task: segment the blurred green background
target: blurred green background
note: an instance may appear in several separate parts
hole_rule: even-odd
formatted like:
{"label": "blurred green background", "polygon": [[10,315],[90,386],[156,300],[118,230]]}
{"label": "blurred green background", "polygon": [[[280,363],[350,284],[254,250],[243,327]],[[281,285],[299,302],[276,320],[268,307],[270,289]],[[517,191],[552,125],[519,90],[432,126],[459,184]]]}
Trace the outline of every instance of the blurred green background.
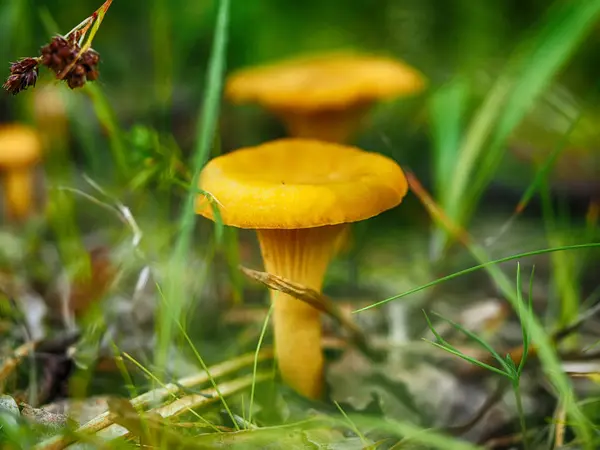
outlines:
{"label": "blurred green background", "polygon": [[[319,50],[351,49],[396,57],[419,69],[430,82],[425,93],[378,104],[354,142],[361,147],[389,155],[420,180],[433,199],[416,189],[395,209],[353,227],[351,247],[332,264],[324,291],[352,303],[350,309],[401,293],[467,267],[530,250],[598,241],[598,202],[600,198],[599,92],[600,42],[600,1],[594,0],[258,0],[231,0],[225,72]],[[202,136],[210,140],[209,156],[284,136],[286,131],[277,119],[257,106],[233,106],[225,100],[202,109],[203,102],[218,93],[218,83],[206,83],[219,2],[206,0],[114,0],[92,44],[101,56],[99,80],[73,92],[42,70],[38,86],[14,97],[0,93],[0,122],[39,122],[39,105],[68,114],[68,136],[60,136],[44,160],[46,209],[24,227],[8,225],[1,230],[3,269],[31,284],[55,314],[47,288],[66,271],[76,286],[85,252],[96,245],[108,249],[121,278],[102,294],[104,301],[77,317],[82,333],[83,360],[91,361],[103,351],[115,356],[103,333],[112,332],[119,351],[139,350],[141,361],[153,370],[162,370],[169,346],[183,348],[184,362],[195,360],[174,322],[180,318],[196,348],[211,364],[255,349],[262,318],[249,324],[227,322],[227,315],[234,307],[254,305],[266,312],[266,289],[243,281],[237,266],[262,267],[254,234],[220,227],[195,218],[191,202],[192,161],[203,159]],[[515,264],[484,270],[372,312],[382,316],[372,321],[368,313],[356,315],[370,336],[420,340],[427,331],[421,308],[454,305],[458,311],[491,297],[501,311],[522,308],[514,284]],[[579,313],[598,301],[598,249],[578,253],[566,251],[525,260],[523,270],[537,263],[535,311],[540,320],[530,323],[534,342],[577,319]],[[0,0],[0,75],[8,76],[10,62],[24,56],[35,56],[55,33],[65,34],[100,6],[101,0]],[[543,370],[562,395],[570,397],[571,388],[553,347],[550,343],[540,345]],[[511,326],[492,337],[504,347],[521,344],[516,313],[498,320]],[[119,208],[126,205],[140,226],[145,238],[132,241],[132,227]],[[203,112],[217,120],[218,136],[199,128]],[[85,381],[95,383],[93,365],[83,366],[79,395],[86,392]],[[139,275],[150,266],[154,279],[138,290]],[[44,260],[46,247],[57,247],[57,258]],[[82,179],[85,172],[101,189]]]}
{"label": "blurred green background", "polygon": [[[228,71],[310,51],[349,48],[396,56],[419,68],[431,81],[431,91],[459,74],[473,86],[467,107],[475,105],[501,70],[518,43],[530,36],[532,27],[542,20],[548,5],[546,1],[528,0],[474,2],[466,0],[377,0],[338,0],[297,2],[281,0],[237,1],[232,5],[227,62]],[[217,1],[151,0],[142,5],[115,0],[93,45],[102,56],[100,85],[124,128],[139,122],[163,132],[171,130],[185,152],[192,146],[197,114],[201,103]],[[25,55],[32,55],[56,32],[65,33],[99,6],[94,0],[64,1],[4,0],[0,6],[0,58],[7,63]],[[421,177],[427,177],[429,149],[424,97],[384,105],[374,116],[373,126],[365,130],[359,142],[375,150],[391,153],[416,170]],[[256,143],[282,134],[283,130],[276,120],[258,109],[226,106],[221,122],[224,149]],[[599,29],[595,27],[557,79],[575,105],[596,90]],[[0,97],[1,118],[5,121],[24,117],[31,91],[15,98]],[[101,141],[89,140],[87,152],[101,161],[106,154]],[[93,122],[92,117],[78,115],[78,120]],[[544,129],[555,123],[543,117]],[[389,145],[382,143],[381,132],[389,138]],[[40,82],[52,82],[47,74]],[[81,97],[81,91],[68,94]],[[503,176],[513,175],[510,169]]]}
{"label": "blurred green background", "polygon": [[[418,68],[430,82],[422,94],[376,105],[365,128],[354,138],[357,146],[389,155],[417,176],[453,222],[483,239],[498,233],[502,238],[489,248],[492,255],[542,246],[550,218],[560,215],[563,241],[571,242],[599,191],[600,155],[598,148],[598,47],[597,2],[494,0],[480,2],[465,0],[337,0],[296,2],[284,0],[232,0],[225,61],[228,72],[309,52],[350,49],[396,57]],[[179,230],[174,224],[192,171],[191,155],[198,150],[199,116],[205,98],[208,66],[219,1],[153,0],[139,3],[114,0],[92,44],[101,56],[99,81],[72,92],[42,70],[38,86],[14,97],[0,94],[0,121],[31,121],[43,87],[57,87],[47,105],[63,104],[69,117],[69,139],[62,144],[68,151],[47,154],[49,184],[89,189],[80,179],[84,172],[128,206],[153,238],[145,242],[167,267],[175,264],[167,256]],[[21,56],[34,56],[55,32],[65,34],[100,6],[101,1],[3,1],[0,5],[0,58],[7,65]],[[429,254],[432,263],[442,259],[452,240],[440,224],[434,225],[414,194],[396,209],[375,220],[357,225],[350,261],[360,261],[363,246],[375,242],[376,231],[389,232],[401,247],[419,235],[419,255]],[[212,155],[286,135],[283,126],[275,117],[257,106],[236,106],[222,100],[218,114],[218,133]],[[50,199],[50,223],[58,240],[80,240],[74,230],[90,233],[104,226],[122,238],[128,231],[115,231],[113,218],[90,206],[78,207],[59,195]],[[510,235],[515,242],[508,247],[501,232],[521,198],[528,193],[543,192],[529,203],[525,213],[533,215],[536,240],[516,232]],[[198,254],[209,259],[215,251],[208,223],[202,220],[196,237]],[[236,245],[225,246],[228,271],[238,290],[241,281],[234,268],[240,257]],[[536,179],[552,151],[565,148],[550,176]],[[356,266],[337,281],[353,285],[359,271]],[[548,198],[557,199],[564,207],[557,214]],[[485,230],[470,229],[472,215]],[[73,255],[61,258],[67,266],[77,259]],[[409,287],[420,283],[418,278],[409,281]],[[221,277],[217,268],[210,274]]]}
{"label": "blurred green background", "polygon": [[[594,22],[595,2],[574,3],[527,0],[477,2],[466,0],[337,0],[296,2],[283,0],[232,0],[226,60],[227,72],[308,52],[337,49],[353,49],[400,58],[420,70],[429,81],[429,88],[419,95],[376,105],[368,124],[354,141],[361,147],[393,156],[404,168],[412,170],[457,225],[468,229],[471,215],[490,219],[498,231],[529,187],[539,191],[545,179],[535,181],[535,176],[557,146],[566,147],[549,179],[551,193],[574,211],[576,224],[580,224],[591,200],[597,198],[599,185],[598,116],[597,100],[600,28]],[[32,121],[35,101],[44,86],[54,86],[69,115],[69,140],[63,166],[71,168],[75,178],[61,178],[60,170],[50,175],[50,182],[82,186],[77,176],[84,172],[134,209],[150,226],[170,229],[156,247],[165,250],[177,232],[170,227],[183,197],[182,183],[189,182],[190,157],[197,146],[199,116],[203,102],[218,1],[153,0],[140,3],[115,0],[92,44],[101,55],[100,80],[83,89],[71,91],[43,71],[38,86],[15,97],[0,95],[0,121]],[[3,1],[0,5],[0,58],[7,65],[21,56],[34,56],[55,32],[64,34],[99,7],[100,1]],[[212,153],[224,152],[283,136],[286,132],[275,117],[256,106],[233,106],[223,99],[218,118],[218,135]],[[409,197],[403,206],[357,231],[357,247],[381,226],[410,225],[411,232],[425,237],[432,224],[414,195]],[[111,219],[78,210],[83,230],[90,230]],[[429,247],[436,260],[444,252],[446,233],[439,231],[421,251]],[[536,199],[531,210],[537,220],[552,213]],[[495,105],[491,102],[502,79],[507,87]],[[475,157],[470,159],[466,148],[471,142]],[[156,216],[164,217],[164,222],[151,221]],[[519,245],[532,243],[526,236]]]}

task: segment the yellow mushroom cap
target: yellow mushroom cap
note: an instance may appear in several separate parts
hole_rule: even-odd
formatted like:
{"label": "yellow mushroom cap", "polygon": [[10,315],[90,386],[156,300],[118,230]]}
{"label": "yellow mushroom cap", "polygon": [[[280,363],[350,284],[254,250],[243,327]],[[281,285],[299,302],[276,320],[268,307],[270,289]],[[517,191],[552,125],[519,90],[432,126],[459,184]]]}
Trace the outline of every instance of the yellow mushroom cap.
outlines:
{"label": "yellow mushroom cap", "polygon": [[[307,139],[290,139],[272,141],[255,147],[241,149],[214,159],[205,166],[200,177],[200,188],[213,196],[225,224],[241,228],[262,229],[301,229],[359,221],[372,217],[399,204],[407,192],[407,182],[401,167],[392,160],[382,155],[361,150],[357,148]],[[213,208],[205,196],[200,196],[196,208],[199,214],[214,220]]]}
{"label": "yellow mushroom cap", "polygon": [[40,138],[35,129],[24,125],[14,124],[0,126],[0,168],[10,168],[27,166],[35,163],[41,158],[42,147]]}
{"label": "yellow mushroom cap", "polygon": [[289,109],[303,111],[312,111],[320,109],[339,109],[353,104],[370,102],[418,92],[425,87],[424,77],[415,69],[399,61],[388,58],[352,54],[336,53],[334,54],[294,59],[266,66],[242,70],[230,77],[226,87],[226,94],[232,101],[240,103],[255,102],[274,109]]}

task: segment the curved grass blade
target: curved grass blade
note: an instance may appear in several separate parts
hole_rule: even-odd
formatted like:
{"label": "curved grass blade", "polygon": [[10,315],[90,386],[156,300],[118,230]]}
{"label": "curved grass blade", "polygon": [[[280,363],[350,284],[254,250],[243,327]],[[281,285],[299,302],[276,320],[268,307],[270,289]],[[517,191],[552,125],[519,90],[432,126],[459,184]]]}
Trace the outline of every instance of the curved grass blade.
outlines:
{"label": "curved grass blade", "polygon": [[506,262],[533,256],[563,251],[581,250],[595,248],[600,248],[600,242],[585,244],[569,245],[549,248],[526,252],[513,255],[483,263],[454,273],[396,295],[353,311],[353,313],[359,313],[373,308],[378,307],[395,300],[405,297],[436,285],[470,273]]}
{"label": "curved grass blade", "polygon": [[[498,79],[474,117],[464,137],[458,159],[455,163],[453,181],[448,187],[449,193],[444,208],[450,217],[462,226],[467,222],[485,188],[493,176],[504,155],[506,140],[528,111],[531,105],[549,84],[560,68],[564,65],[579,43],[590,30],[600,14],[600,0],[583,2],[556,2],[549,10],[545,20],[536,32],[533,38],[518,48],[505,71]],[[442,229],[438,233],[446,234]]]}
{"label": "curved grass blade", "polygon": [[[434,335],[437,341],[431,341],[424,339],[427,342],[436,347],[462,359],[472,364],[502,376],[507,376],[507,373],[484,362],[480,361],[465,354],[454,347],[453,345],[448,342],[436,331],[427,314],[424,311],[425,318],[430,330]],[[478,342],[496,358],[503,365],[505,364],[502,358],[488,345],[479,338],[477,338]],[[462,332],[466,331],[463,327],[445,318],[438,315],[443,320],[447,322],[457,329]]]}
{"label": "curved grass blade", "polygon": [[192,163],[193,173],[191,188],[188,193],[179,221],[179,234],[172,252],[164,291],[167,301],[165,307],[170,308],[171,314],[160,314],[161,319],[159,325],[158,343],[156,355],[156,363],[158,367],[164,366],[173,333],[173,321],[170,316],[180,317],[185,301],[184,282],[181,268],[185,266],[188,257],[195,220],[196,187],[198,183],[200,171],[208,159],[216,131],[225,69],[230,7],[230,0],[220,0],[219,5],[212,49],[208,69],[208,77],[206,82],[203,105],[198,120],[198,135]]}
{"label": "curved grass blade", "polygon": [[247,422],[250,424],[252,423],[253,408],[254,404],[255,384],[258,363],[260,351],[268,326],[273,309],[272,303],[268,311],[263,324],[257,345],[253,366],[253,382],[251,387],[250,398],[249,410]]}

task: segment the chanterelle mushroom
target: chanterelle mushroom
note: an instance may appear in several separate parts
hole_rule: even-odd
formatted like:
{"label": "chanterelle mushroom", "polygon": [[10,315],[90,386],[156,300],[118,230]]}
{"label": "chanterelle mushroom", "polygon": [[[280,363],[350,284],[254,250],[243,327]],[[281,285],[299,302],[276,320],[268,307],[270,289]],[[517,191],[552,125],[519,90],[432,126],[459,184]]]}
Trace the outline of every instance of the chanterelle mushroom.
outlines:
{"label": "chanterelle mushroom", "polygon": [[284,122],[292,137],[312,138],[345,144],[358,127],[363,117],[373,103],[377,101],[420,92],[425,84],[422,75],[410,66],[394,59],[345,53],[336,53],[327,55],[294,59],[271,65],[242,70],[230,77],[226,87],[226,95],[232,101],[238,103],[255,102],[270,110]]}
{"label": "chanterelle mushroom", "polygon": [[[275,141],[255,147],[242,149],[216,158],[207,164],[201,174],[200,187],[212,195],[220,207],[220,213],[224,223],[234,227],[256,229],[266,270],[319,291],[338,238],[348,223],[367,219],[399,204],[407,191],[407,183],[401,168],[388,157],[354,148],[315,140],[289,138]],[[311,306],[278,291],[272,291],[276,352],[282,377],[288,384],[307,397],[316,398],[323,393],[323,358],[321,350],[321,330],[320,313]],[[203,195],[197,202],[197,212],[213,220],[213,210]]]}
{"label": "chanterelle mushroom", "polygon": [[40,138],[35,130],[24,125],[11,124],[0,127],[0,166],[4,196],[5,207],[7,215],[14,219],[24,219],[32,210],[34,178],[33,167],[40,159],[42,150]]}

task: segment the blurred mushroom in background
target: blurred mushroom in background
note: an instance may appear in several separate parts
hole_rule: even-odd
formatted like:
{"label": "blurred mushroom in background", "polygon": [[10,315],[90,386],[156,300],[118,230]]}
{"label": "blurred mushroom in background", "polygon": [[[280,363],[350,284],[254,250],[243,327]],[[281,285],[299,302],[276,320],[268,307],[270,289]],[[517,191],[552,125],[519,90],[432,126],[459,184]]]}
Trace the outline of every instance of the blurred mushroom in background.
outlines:
{"label": "blurred mushroom in background", "polygon": [[367,113],[376,102],[419,93],[426,87],[424,77],[415,69],[400,61],[389,58],[348,53],[333,53],[294,59],[273,64],[241,70],[230,77],[227,83],[225,96],[235,103],[258,103],[283,121],[291,137],[311,138],[332,142],[347,143],[358,130]]}
{"label": "blurred mushroom in background", "polygon": [[44,142],[44,148],[48,149],[54,147],[59,143],[65,145],[68,138],[68,119],[67,108],[63,90],[61,86],[54,84],[46,84],[37,88],[32,94],[32,102],[33,116],[40,134]]}
{"label": "blurred mushroom in background", "polygon": [[9,220],[22,221],[26,219],[33,213],[35,208],[34,195],[34,179],[35,167],[40,161],[42,154],[42,144],[39,134],[34,128],[24,125],[14,123],[0,127],[0,169],[2,173],[2,181],[5,215]]}

